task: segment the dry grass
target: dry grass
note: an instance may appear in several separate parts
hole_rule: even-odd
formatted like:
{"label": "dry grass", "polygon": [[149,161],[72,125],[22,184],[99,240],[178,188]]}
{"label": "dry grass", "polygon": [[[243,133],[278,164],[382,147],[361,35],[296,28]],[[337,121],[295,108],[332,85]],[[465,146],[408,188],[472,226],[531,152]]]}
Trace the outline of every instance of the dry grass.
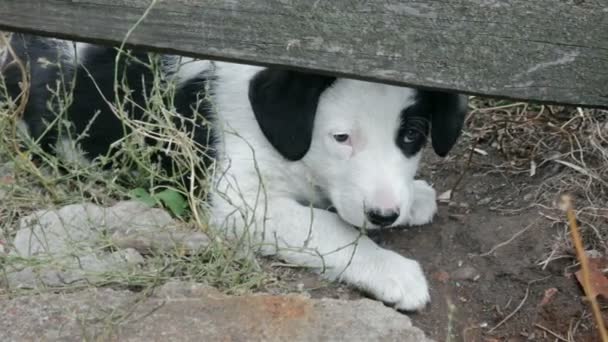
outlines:
{"label": "dry grass", "polygon": [[[557,258],[567,260],[564,272],[571,272],[571,268],[580,266],[580,250],[577,257],[576,239],[569,232],[571,226],[560,205],[560,198],[565,194],[573,198],[577,206],[574,215],[580,229],[581,249],[594,257],[608,257],[608,110],[554,106],[479,98],[473,98],[471,102],[472,109],[467,118],[467,127],[464,140],[470,148],[455,160],[460,160],[459,165],[466,162],[465,169],[493,175],[511,185],[510,194],[492,201],[491,209],[514,215],[532,208],[540,214],[535,222],[549,222],[543,226],[559,232],[546,242],[547,252],[537,264],[544,269]],[[561,336],[543,326],[537,328],[559,340],[575,341],[579,326],[593,320],[590,313],[583,313],[579,320],[569,325],[567,335]],[[511,242],[530,227],[526,227],[510,239],[496,246],[498,248]]]}
{"label": "dry grass", "polygon": [[[170,191],[187,203],[187,210],[176,219],[192,229],[203,231],[212,237],[213,244],[199,255],[182,255],[177,247],[174,254],[147,255],[146,265],[135,274],[107,274],[102,283],[89,285],[115,285],[143,289],[161,284],[170,279],[177,278],[207,283],[229,292],[251,291],[269,280],[255,259],[243,256],[238,247],[213,234],[207,223],[207,204],[204,200],[211,176],[208,169],[201,167],[200,159],[208,150],[191,140],[191,133],[172,119],[177,115],[171,103],[176,87],[160,73],[158,56],[150,54],[146,60],[131,60],[149,68],[154,78],[153,87],[146,96],[145,121],[132,120],[127,109],[134,102],[129,92],[125,96],[106,100],[116,116],[120,117],[130,132],[114,146],[120,153],[100,157],[91,163],[82,163],[63,159],[40,149],[38,142],[20,131],[17,124],[28,94],[29,64],[40,61],[26,61],[10,65],[23,71],[23,93],[14,99],[10,97],[0,74],[0,123],[0,199],[3,204],[0,208],[0,242],[9,250],[19,219],[39,209],[60,207],[68,204],[87,202],[110,206],[119,200],[131,198],[135,189],[142,189],[151,195],[164,191]],[[65,112],[71,101],[71,89],[62,82],[53,91],[53,108],[57,108],[57,120],[50,124],[66,128]],[[168,175],[153,156],[168,152],[173,158],[176,173]],[[0,265],[5,266],[14,261],[26,266],[38,265],[42,260],[23,260],[0,252]],[[122,83],[123,77],[117,74],[115,85],[126,89],[130,85]],[[125,50],[120,59],[134,59]],[[76,143],[83,136],[71,136]],[[13,289],[4,288],[5,292],[12,293]],[[112,162],[112,169],[103,167]],[[3,278],[0,272],[0,285]]]}
{"label": "dry grass", "polygon": [[569,225],[571,232],[571,238],[575,246],[577,257],[581,265],[582,277],[582,284],[584,291],[592,309],[593,314],[602,342],[608,342],[608,334],[606,330],[603,317],[592,286],[590,268],[587,254],[585,252],[579,230],[571,198],[567,195],[563,195],[561,206],[566,211]]}
{"label": "dry grass", "polygon": [[[573,107],[539,105],[522,102],[501,101],[477,98],[472,100],[472,110],[467,118],[468,136],[478,147],[498,152],[501,156],[478,166],[490,173],[499,173],[507,177],[529,179],[531,184],[528,190],[532,195],[533,206],[542,209],[546,217],[563,227],[563,232],[552,242],[548,259],[543,261],[544,266],[555,258],[566,256],[574,257],[574,249],[567,233],[567,222],[559,210],[559,198],[561,194],[571,194],[578,204],[577,216],[581,226],[586,248],[600,251],[604,256],[608,254],[608,111]],[[511,211],[516,211],[522,208],[507,208]]]}

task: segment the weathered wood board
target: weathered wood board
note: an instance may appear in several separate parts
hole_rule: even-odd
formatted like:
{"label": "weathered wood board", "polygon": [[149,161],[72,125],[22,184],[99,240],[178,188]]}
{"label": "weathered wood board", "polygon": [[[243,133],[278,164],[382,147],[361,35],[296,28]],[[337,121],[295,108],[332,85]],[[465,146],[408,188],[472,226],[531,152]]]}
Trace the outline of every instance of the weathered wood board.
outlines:
{"label": "weathered wood board", "polygon": [[[161,51],[201,57],[266,65],[285,66],[390,83],[436,88],[511,98],[600,107],[608,107],[608,0],[254,0],[160,0],[128,39],[130,44]],[[121,41],[149,6],[152,0],[0,0],[0,28],[101,43],[115,43]]]}

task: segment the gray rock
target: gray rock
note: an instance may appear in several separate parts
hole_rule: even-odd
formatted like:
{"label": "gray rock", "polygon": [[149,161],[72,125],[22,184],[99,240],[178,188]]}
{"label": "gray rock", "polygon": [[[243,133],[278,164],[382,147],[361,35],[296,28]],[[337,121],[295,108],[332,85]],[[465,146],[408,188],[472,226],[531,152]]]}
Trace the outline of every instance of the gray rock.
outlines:
{"label": "gray rock", "polygon": [[[19,227],[13,243],[14,248],[10,253],[17,261],[6,264],[9,287],[59,286],[81,282],[94,282],[103,280],[106,272],[117,272],[130,271],[144,263],[144,259],[140,253],[148,253],[154,250],[168,251],[199,251],[208,245],[209,241],[206,235],[196,232],[180,231],[177,224],[168,213],[161,209],[149,207],[142,203],[133,201],[124,201],[107,209],[93,204],[79,204],[69,205],[56,210],[44,210],[36,212],[20,220]],[[107,247],[113,243],[119,250],[112,253]]]}
{"label": "gray rock", "polygon": [[170,252],[178,250],[188,253],[195,253],[201,251],[209,245],[210,241],[206,234],[195,232],[172,231],[166,230],[162,231],[146,229],[131,229],[126,231],[119,230],[113,233],[110,240],[112,244],[118,248],[132,248],[143,254],[149,254],[155,252]]}
{"label": "gray rock", "polygon": [[103,232],[104,209],[92,204],[76,204],[66,206],[58,210],[44,210],[38,211],[20,220],[19,228],[14,241],[15,253],[23,257],[42,255],[46,256],[61,255],[71,252],[81,255],[90,253],[102,236]]}
{"label": "gray rock", "polygon": [[107,210],[104,220],[104,224],[109,232],[122,231],[127,232],[131,230],[157,230],[168,228],[175,228],[176,224],[169,214],[163,209],[149,207],[143,203],[136,201],[124,201],[118,203]]}
{"label": "gray rock", "polygon": [[136,293],[106,289],[91,289],[80,292],[65,294],[48,294],[0,300],[0,326],[14,328],[0,329],[0,340],[61,340],[65,341],[104,340],[150,341],[155,340],[178,341],[326,341],[348,340],[355,341],[385,341],[422,342],[429,341],[421,330],[413,326],[409,318],[375,301],[365,299],[354,301],[347,301],[327,299],[315,300],[296,295],[273,296],[267,295],[227,296],[205,286],[196,286],[185,284],[186,290],[178,290],[179,284],[173,283],[150,298]]}
{"label": "gray rock", "polygon": [[169,252],[179,250],[183,252],[192,253],[198,252],[208,246],[210,242],[206,234],[197,232],[178,230],[174,221],[166,211],[156,208],[149,208],[143,203],[132,201],[125,201],[117,204],[111,208],[106,215],[105,220],[106,229],[111,233],[110,241],[116,248],[132,248],[143,254],[155,252]]}
{"label": "gray rock", "polygon": [[38,258],[7,266],[7,277],[10,288],[16,288],[57,287],[100,282],[107,278],[108,274],[114,274],[118,272],[128,272],[138,268],[144,261],[143,257],[132,248],[111,253],[101,253],[76,256],[61,256],[55,255],[51,258],[44,259]]}
{"label": "gray rock", "polygon": [[79,254],[86,250],[97,247],[106,235],[118,232],[126,233],[138,231],[156,232],[168,229],[174,229],[176,225],[168,213],[161,209],[147,207],[145,204],[133,201],[125,201],[108,208],[103,208],[89,203],[69,205],[57,210],[44,210],[36,212],[20,220],[19,229],[14,241],[15,249],[20,256],[34,256],[38,254],[64,254],[68,251]]}
{"label": "gray rock", "polygon": [[209,285],[195,282],[171,280],[161,286],[154,292],[154,296],[158,298],[187,298],[209,296],[222,296],[221,292],[215,288]]}

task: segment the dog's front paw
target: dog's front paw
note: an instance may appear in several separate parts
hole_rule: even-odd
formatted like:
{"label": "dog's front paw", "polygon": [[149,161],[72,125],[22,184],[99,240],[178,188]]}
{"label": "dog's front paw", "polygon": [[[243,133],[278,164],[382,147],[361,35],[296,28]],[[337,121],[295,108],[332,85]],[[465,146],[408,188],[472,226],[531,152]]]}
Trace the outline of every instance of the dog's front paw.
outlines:
{"label": "dog's front paw", "polygon": [[388,250],[380,249],[375,251],[374,255],[369,257],[365,262],[351,265],[349,279],[345,279],[369,294],[391,306],[399,310],[412,311],[422,309],[430,301],[430,297],[427,282],[419,263],[414,260],[408,259],[394,252]]}
{"label": "dog's front paw", "polygon": [[415,180],[413,184],[413,203],[410,209],[410,215],[408,223],[411,225],[423,225],[431,222],[437,211],[436,192],[426,181],[420,180]]}

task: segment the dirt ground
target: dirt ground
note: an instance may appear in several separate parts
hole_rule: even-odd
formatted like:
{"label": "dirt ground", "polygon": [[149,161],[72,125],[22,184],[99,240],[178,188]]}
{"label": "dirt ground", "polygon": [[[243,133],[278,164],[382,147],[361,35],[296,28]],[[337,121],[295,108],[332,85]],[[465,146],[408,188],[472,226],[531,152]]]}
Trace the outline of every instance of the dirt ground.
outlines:
{"label": "dirt ground", "polygon": [[[564,226],[542,216],[542,209],[530,206],[533,186],[542,181],[542,174],[535,177],[505,177],[472,167],[466,172],[452,201],[457,205],[441,205],[437,220],[429,226],[380,234],[378,238],[387,247],[419,260],[429,276],[433,301],[428,310],[411,317],[426,333],[439,340],[445,340],[449,329],[456,335],[456,340],[479,341],[495,339],[513,341],[555,341],[557,337],[552,332],[566,339],[569,333],[576,330],[575,341],[593,341],[597,336],[588,312],[588,305],[582,301],[582,291],[574,277],[569,275],[576,270],[568,267],[574,264],[572,257],[551,261],[544,269],[539,263],[547,258],[556,235],[564,232]],[[432,164],[431,178],[440,192],[451,187],[463,171],[455,167],[443,166],[439,162]],[[515,208],[527,208],[514,212],[496,210],[494,202]],[[546,292],[551,294],[553,288],[558,290],[548,302],[541,304]]]}
{"label": "dirt ground", "polygon": [[[458,185],[450,201],[440,205],[438,215],[432,224],[420,227],[397,229],[370,234],[380,245],[417,260],[422,264],[430,283],[432,302],[422,313],[409,314],[415,324],[431,337],[439,341],[597,341],[597,335],[588,304],[583,299],[583,292],[572,273],[578,269],[573,256],[567,255],[545,264],[557,236],[564,233],[567,227],[553,218],[561,212],[533,205],[536,189],[551,169],[541,170],[533,177],[526,175],[511,176],[499,173],[487,166],[499,161],[500,155],[474,153],[470,164],[467,143],[460,145],[454,159],[446,161],[431,157],[423,164],[421,178],[432,181],[439,194]],[[285,276],[294,286],[311,293],[313,297],[358,298],[361,294],[344,286],[322,283],[306,272],[297,271]]]}

